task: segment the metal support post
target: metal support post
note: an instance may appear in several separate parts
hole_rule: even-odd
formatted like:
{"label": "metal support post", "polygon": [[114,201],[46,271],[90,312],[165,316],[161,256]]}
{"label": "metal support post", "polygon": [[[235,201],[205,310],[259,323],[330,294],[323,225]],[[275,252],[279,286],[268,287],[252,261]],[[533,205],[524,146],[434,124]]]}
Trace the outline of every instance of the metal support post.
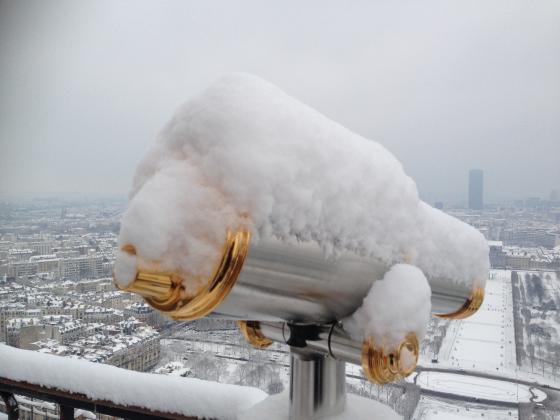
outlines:
{"label": "metal support post", "polygon": [[306,420],[317,419],[342,413],[346,404],[346,389],[345,362],[337,360],[325,354],[303,351],[297,348],[292,348],[290,362],[291,366],[290,385],[290,420]]}

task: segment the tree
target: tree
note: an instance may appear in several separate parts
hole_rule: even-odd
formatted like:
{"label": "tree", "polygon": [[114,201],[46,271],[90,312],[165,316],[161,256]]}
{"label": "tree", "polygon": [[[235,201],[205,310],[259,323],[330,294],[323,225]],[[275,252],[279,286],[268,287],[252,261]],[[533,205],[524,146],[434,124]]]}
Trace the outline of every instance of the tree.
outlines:
{"label": "tree", "polygon": [[199,354],[190,359],[191,365],[191,369],[195,377],[201,379],[213,380],[218,381],[220,373],[218,368],[216,359],[212,357],[205,354]]}

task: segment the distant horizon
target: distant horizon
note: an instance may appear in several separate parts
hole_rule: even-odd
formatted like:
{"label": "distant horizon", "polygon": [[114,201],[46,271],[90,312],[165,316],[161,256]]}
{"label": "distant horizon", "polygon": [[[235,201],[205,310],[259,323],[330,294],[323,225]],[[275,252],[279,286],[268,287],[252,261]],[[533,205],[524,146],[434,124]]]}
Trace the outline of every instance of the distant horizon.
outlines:
{"label": "distant horizon", "polygon": [[[40,201],[58,200],[62,201],[67,200],[71,202],[80,202],[90,200],[98,200],[129,201],[128,193],[96,193],[74,192],[40,192],[38,193],[0,194],[0,202],[12,202],[42,200]],[[491,200],[485,197],[484,200],[484,207],[490,206],[510,204],[520,201],[524,201],[536,198],[542,201],[549,201],[551,195],[541,196],[535,195],[520,196],[516,197]],[[444,205],[444,209],[449,206],[459,208],[468,208],[468,197],[453,199],[455,198],[441,198],[427,199],[420,194],[420,199],[432,206],[437,202],[442,202]]]}

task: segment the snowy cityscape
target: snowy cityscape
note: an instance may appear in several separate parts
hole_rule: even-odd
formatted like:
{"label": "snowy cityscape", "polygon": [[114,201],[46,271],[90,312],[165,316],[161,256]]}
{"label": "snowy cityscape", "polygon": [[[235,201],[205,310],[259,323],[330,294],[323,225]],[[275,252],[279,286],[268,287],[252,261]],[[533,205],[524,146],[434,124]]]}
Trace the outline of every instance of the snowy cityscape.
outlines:
{"label": "snowy cityscape", "polygon": [[[207,318],[192,322],[173,322],[142,301],[138,295],[116,290],[112,282],[112,266],[116,249],[119,220],[126,202],[115,200],[70,201],[51,199],[0,203],[0,340],[13,347],[157,374],[195,378],[257,387],[269,394],[281,393],[289,388],[289,348],[278,344],[262,350],[248,345],[234,322]],[[487,281],[485,302],[477,314],[461,321],[431,319],[416,371],[404,380],[383,386],[373,384],[365,379],[360,366],[348,364],[346,370],[348,392],[385,403],[407,419],[443,419],[488,417],[493,419],[554,418],[560,415],[560,339],[560,317],[556,308],[560,303],[560,207],[557,201],[526,200],[481,211],[449,208],[447,212],[482,230],[490,244],[492,268]],[[23,418],[57,418],[57,405],[18,397]]]}
{"label": "snowy cityscape", "polygon": [[0,420],[462,420],[560,420],[560,14],[559,0],[379,1],[324,1],[62,0],[0,0]]}

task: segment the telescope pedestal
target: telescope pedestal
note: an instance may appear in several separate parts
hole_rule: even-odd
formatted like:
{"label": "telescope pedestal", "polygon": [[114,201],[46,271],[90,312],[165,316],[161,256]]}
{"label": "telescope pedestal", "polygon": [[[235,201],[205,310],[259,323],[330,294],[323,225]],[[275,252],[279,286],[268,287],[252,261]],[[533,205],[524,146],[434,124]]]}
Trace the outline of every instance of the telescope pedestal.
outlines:
{"label": "telescope pedestal", "polygon": [[310,420],[338,414],[344,411],[346,403],[346,386],[345,363],[320,353],[305,351],[292,347],[290,362],[291,367],[290,384],[290,420]]}

